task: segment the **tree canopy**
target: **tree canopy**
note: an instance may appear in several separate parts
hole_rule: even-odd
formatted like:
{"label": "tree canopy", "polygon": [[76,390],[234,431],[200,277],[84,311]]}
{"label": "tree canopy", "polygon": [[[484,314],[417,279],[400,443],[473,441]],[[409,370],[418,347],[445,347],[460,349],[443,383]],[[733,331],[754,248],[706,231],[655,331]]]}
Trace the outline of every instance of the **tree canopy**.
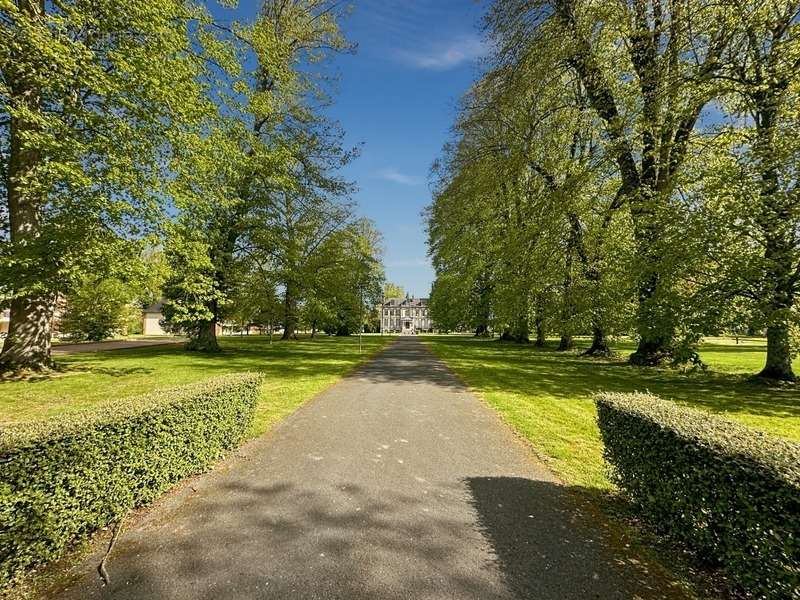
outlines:
{"label": "tree canopy", "polygon": [[[3,369],[41,369],[49,367],[51,327],[57,304],[67,298],[78,304],[98,293],[98,304],[117,306],[122,296],[114,285],[91,287],[91,280],[130,282],[150,249],[156,249],[168,268],[163,287],[167,325],[190,335],[190,348],[216,351],[216,324],[229,317],[280,324],[291,338],[306,304],[330,302],[346,280],[333,272],[362,275],[364,280],[381,279],[379,237],[372,226],[357,217],[349,198],[354,186],[337,174],[356,154],[343,145],[341,129],[323,115],[332,98],[325,63],[329,54],[353,49],[338,28],[346,9],[330,0],[264,0],[253,22],[213,18],[208,5],[190,0],[83,1],[8,0],[0,5],[0,301],[11,309],[10,329],[0,359]],[[367,274],[352,267],[367,257]],[[279,296],[283,306],[280,316],[272,314]],[[106,334],[119,327],[105,325]]]}
{"label": "tree canopy", "polygon": [[797,184],[797,99],[800,52],[798,2],[624,0],[605,4],[586,0],[495,0],[486,15],[485,30],[490,52],[484,71],[463,99],[452,139],[433,169],[438,181],[428,215],[429,246],[436,274],[431,303],[434,319],[448,327],[472,327],[478,335],[489,327],[511,340],[528,341],[533,331],[541,344],[547,331],[558,334],[562,351],[572,347],[574,334],[591,334],[590,354],[609,352],[608,336],[630,334],[639,341],[630,362],[642,365],[698,360],[695,348],[702,336],[742,327],[767,331],[768,350],[763,377],[794,380],[790,359],[794,354],[800,260]]}

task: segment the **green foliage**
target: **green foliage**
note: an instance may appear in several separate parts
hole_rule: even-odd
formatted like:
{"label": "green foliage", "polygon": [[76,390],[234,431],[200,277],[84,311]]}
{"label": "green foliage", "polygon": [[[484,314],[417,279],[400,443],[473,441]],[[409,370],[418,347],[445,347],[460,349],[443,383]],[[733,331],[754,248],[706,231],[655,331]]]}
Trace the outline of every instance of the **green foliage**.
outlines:
{"label": "green foliage", "polygon": [[468,300],[470,296],[468,287],[469,281],[465,281],[458,274],[441,272],[433,283],[430,298],[430,316],[438,328],[444,331],[458,331],[468,328],[472,320],[474,305]]}
{"label": "green foliage", "polygon": [[[252,22],[214,21],[202,4],[185,0],[97,1],[68,0],[56,3],[0,3],[0,173],[0,196],[5,200],[0,232],[0,297],[11,300],[11,328],[0,361],[5,369],[42,369],[49,366],[49,322],[56,298],[100,271],[121,279],[131,253],[109,251],[153,231],[168,239],[151,243],[164,248],[170,271],[166,285],[168,327],[188,333],[192,348],[218,350],[214,325],[229,316],[230,302],[254,271],[269,271],[270,286],[285,289],[286,329],[294,333],[299,303],[320,293],[313,280],[320,263],[320,252],[330,235],[356,225],[346,199],[353,187],[335,173],[356,154],[342,145],[343,133],[322,114],[329,101],[328,79],[320,64],[332,53],[351,50],[337,23],[348,10],[334,0],[265,0]],[[161,297],[151,286],[147,295],[152,303]]]}
{"label": "green foliage", "polygon": [[[454,127],[455,137],[434,166],[438,181],[428,213],[428,240],[436,276],[432,298],[433,316],[446,328],[467,328],[476,317],[507,337],[525,342],[533,325],[540,337],[544,326],[561,336],[561,349],[569,349],[574,334],[593,334],[591,353],[608,348],[608,336],[635,332],[639,346],[629,359],[636,364],[697,363],[698,340],[728,327],[766,328],[769,343],[763,377],[791,380],[800,284],[800,218],[797,181],[800,74],[800,27],[797,0],[773,3],[699,0],[685,6],[654,1],[607,4],[583,0],[494,0],[486,14],[485,29],[492,43],[486,69],[466,94]],[[705,108],[713,104],[726,118],[702,119]]]}
{"label": "green foliage", "polygon": [[[45,15],[24,8],[38,2],[5,2],[0,5],[0,71],[3,75],[0,87],[0,146],[4,151],[0,192],[19,199],[14,217],[29,226],[26,236],[5,230],[0,265],[5,293],[20,295],[51,289],[62,290],[94,269],[109,266],[106,246],[117,238],[142,235],[162,217],[163,196],[169,181],[162,167],[174,153],[172,142],[203,121],[211,106],[202,93],[203,63],[192,58],[186,22],[204,15],[181,0],[73,1],[46,4]],[[10,153],[13,120],[19,145]],[[27,224],[31,214],[26,207],[34,208],[39,217]]]}
{"label": "green foliage", "polygon": [[161,298],[161,289],[167,273],[166,261],[163,252],[149,250],[137,255],[142,243],[129,243],[119,242],[116,248],[106,248],[106,253],[112,264],[103,267],[90,274],[86,274],[69,286],[63,299],[65,311],[59,322],[59,331],[73,339],[98,341],[115,335],[140,333],[142,325],[141,307],[152,304]]}
{"label": "green foliage", "polygon": [[270,279],[270,274],[258,270],[242,275],[238,281],[238,285],[230,292],[230,303],[226,308],[226,313],[229,321],[237,324],[240,328],[245,329],[250,325],[271,329],[280,321],[281,307],[275,285]]}
{"label": "green foliage", "polygon": [[598,422],[613,480],[647,520],[662,533],[691,547],[700,559],[722,570],[733,584],[753,597],[768,598],[791,598],[800,585],[800,445],[766,435],[730,421],[644,394],[606,394],[596,396]]}
{"label": "green foliage", "polygon": [[82,284],[65,297],[66,309],[60,321],[60,331],[75,340],[84,340],[99,341],[120,334],[126,334],[131,324],[141,318],[141,310],[133,304],[133,293],[128,285],[116,279],[93,279],[87,278]]}
{"label": "green foliage", "polygon": [[[221,28],[207,43],[233,51],[217,83],[222,91],[223,105],[215,119],[215,135],[193,140],[199,150],[188,157],[194,161],[190,169],[181,161],[177,184],[182,210],[171,233],[175,238],[168,247],[174,274],[166,288],[168,307],[164,317],[172,324],[189,333],[193,347],[216,349],[211,324],[229,318],[242,322],[253,320],[258,312],[271,323],[282,322],[285,338],[295,338],[298,323],[324,305],[340,304],[352,318],[356,283],[351,276],[353,239],[360,238],[373,246],[371,259],[378,258],[377,242],[354,216],[348,197],[353,187],[336,173],[356,155],[343,145],[343,132],[326,118],[321,109],[328,101],[326,75],[320,66],[330,53],[350,49],[337,24],[344,11],[338,3],[326,0],[266,1],[254,21]],[[264,281],[263,295],[273,300],[277,291],[283,296],[280,320],[273,318],[274,301],[262,311],[252,285],[257,280]]]}
{"label": "green foliage", "polygon": [[166,299],[163,312],[167,328],[176,332],[186,333],[193,340],[198,338],[203,329],[213,326],[218,316],[220,304],[226,299],[220,287],[215,268],[209,255],[207,243],[190,231],[176,229],[174,234],[170,238],[166,253],[171,273],[165,284],[164,291]]}
{"label": "green foliage", "polygon": [[385,299],[399,298],[403,298],[405,296],[405,292],[402,286],[396,284],[391,282],[386,282],[383,287],[383,295]]}
{"label": "green foliage", "polygon": [[197,59],[200,49],[190,32],[209,26],[207,14],[196,4],[180,0],[66,0],[62,2],[1,2],[0,10],[0,212],[0,296],[11,298],[11,324],[0,361],[8,369],[42,369],[49,366],[50,330],[44,324],[53,316],[56,299],[88,277],[105,271],[121,278],[135,252],[122,253],[118,249],[153,232],[172,205],[173,176],[167,168],[179,153],[193,148],[187,141],[207,130],[216,107],[206,92],[209,62]]}
{"label": "green foliage", "polygon": [[152,500],[184,477],[202,471],[240,442],[251,423],[262,382],[261,375],[238,373],[179,388],[164,390],[146,396],[108,402],[102,409],[70,414],[51,421],[8,427],[0,432],[0,580],[7,582],[28,568],[58,557],[67,545],[121,517],[129,510]]}
{"label": "green foliage", "polygon": [[333,324],[337,317],[334,307],[318,298],[312,298],[303,303],[301,311],[301,324],[307,329],[311,329],[313,334],[322,329],[327,331],[336,329]]}

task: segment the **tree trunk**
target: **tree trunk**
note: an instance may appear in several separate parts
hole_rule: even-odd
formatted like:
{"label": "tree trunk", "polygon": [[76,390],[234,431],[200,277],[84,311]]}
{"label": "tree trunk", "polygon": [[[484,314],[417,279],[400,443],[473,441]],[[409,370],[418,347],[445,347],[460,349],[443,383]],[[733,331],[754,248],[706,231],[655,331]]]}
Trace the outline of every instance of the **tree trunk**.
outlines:
{"label": "tree trunk", "polygon": [[645,204],[646,200],[637,200],[637,219],[640,224],[634,226],[638,254],[643,264],[638,287],[636,325],[639,341],[636,351],[628,358],[631,364],[641,366],[657,366],[672,357],[672,349],[675,317],[670,308],[660,303],[661,279],[659,274],[661,258],[657,252],[658,229],[650,212],[651,208]]}
{"label": "tree trunk", "polygon": [[535,318],[535,324],[536,338],[534,344],[537,347],[544,347],[546,342],[546,335],[544,327],[544,318],[538,315]]}
{"label": "tree trunk", "polygon": [[221,351],[217,338],[217,324],[219,321],[219,303],[215,300],[210,303],[209,309],[213,316],[211,320],[206,321],[199,323],[195,331],[192,332],[186,346],[186,350],[210,353],[219,352]]}
{"label": "tree trunk", "polygon": [[612,354],[612,352],[603,329],[597,325],[593,325],[593,337],[591,345],[583,354],[587,356],[608,356]]}
{"label": "tree trunk", "polygon": [[639,341],[636,351],[629,358],[629,363],[640,366],[657,366],[672,356],[675,325],[674,307],[664,306],[661,299],[663,285],[660,274],[662,258],[658,249],[659,245],[660,229],[653,214],[656,191],[648,191],[644,196],[636,199],[634,205],[634,233],[639,260],[643,261],[638,286],[636,325]]}
{"label": "tree trunk", "polygon": [[641,336],[636,350],[629,358],[629,362],[634,365],[641,366],[656,366],[660,364],[672,354],[668,349],[668,345],[662,337],[655,337],[650,339],[646,339]]}
{"label": "tree trunk", "polygon": [[566,273],[563,285],[563,292],[561,316],[561,323],[562,331],[558,348],[559,351],[564,351],[571,350],[574,346],[573,336],[570,330],[572,326],[571,322],[574,317],[575,311],[573,296],[572,259],[572,252],[568,248],[566,259]]}
{"label": "tree trunk", "polygon": [[758,377],[786,381],[796,381],[792,366],[791,337],[787,315],[794,305],[795,291],[794,271],[796,222],[793,218],[791,202],[781,192],[776,145],[777,125],[779,110],[786,89],[772,81],[764,82],[766,89],[755,94],[757,139],[754,149],[760,170],[760,204],[757,222],[764,240],[765,277],[764,281],[767,327],[767,353],[765,365]]}
{"label": "tree trunk", "polygon": [[579,218],[575,213],[568,214],[570,225],[570,232],[565,253],[565,274],[563,284],[563,291],[561,317],[561,326],[562,330],[558,350],[563,351],[571,350],[574,346],[574,341],[572,333],[573,322],[576,312],[574,293],[574,283],[573,270],[574,256],[577,252],[579,256],[586,253],[583,247],[583,228]]}
{"label": "tree trunk", "polygon": [[[600,300],[603,273],[598,266],[600,249],[603,241],[602,237],[598,242],[594,260],[590,263],[585,252],[580,252],[586,271],[586,277],[592,286],[593,292],[592,331],[592,342],[590,346],[582,355],[588,356],[610,356],[612,352],[606,336],[606,331],[603,325],[602,315],[606,309]],[[602,229],[603,233],[610,224],[615,208],[611,207],[604,220]]]}
{"label": "tree trunk", "polygon": [[488,337],[489,335],[488,326],[484,323],[480,323],[476,328],[475,332],[474,337]]}
{"label": "tree trunk", "polygon": [[771,288],[768,292],[769,297],[769,308],[767,332],[767,352],[765,365],[758,377],[786,381],[796,381],[792,366],[791,337],[787,316],[794,303],[794,293],[792,281],[791,260],[788,250],[789,244],[776,242],[777,235],[768,235],[765,254],[768,260],[769,283]]}
{"label": "tree trunk", "polygon": [[16,371],[25,370],[33,370],[38,371],[45,370],[51,366],[51,321],[53,316],[54,298],[46,296],[27,296],[12,300],[10,310],[10,321],[8,334],[5,340],[0,358],[0,370]]}
{"label": "tree trunk", "polygon": [[216,332],[216,319],[207,321],[200,324],[197,330],[187,344],[187,350],[202,352],[220,352],[221,349],[218,343]]}
{"label": "tree trunk", "polygon": [[569,333],[565,333],[567,332],[561,334],[560,340],[558,348],[559,351],[565,351],[570,350],[574,348],[574,341],[573,336]]}
{"label": "tree trunk", "polygon": [[521,344],[526,343],[530,343],[529,334],[529,326],[527,314],[520,314],[518,318],[513,330],[513,338],[515,342]]}
{"label": "tree trunk", "polygon": [[767,331],[767,354],[765,366],[757,377],[785,381],[795,381],[796,377],[793,371],[790,347],[790,334],[788,325],[784,322],[768,326]]}
{"label": "tree trunk", "polygon": [[314,320],[312,322],[311,339],[314,339],[317,331],[317,322],[318,321]]}
{"label": "tree trunk", "polygon": [[488,326],[491,314],[491,295],[492,287],[488,273],[484,271],[480,276],[477,283],[476,304],[476,315],[478,323],[476,327],[475,337],[490,337],[489,326]]}
{"label": "tree trunk", "polygon": [[[9,126],[9,158],[6,176],[8,211],[10,230],[10,250],[12,257],[18,253],[27,254],[29,262],[32,253],[39,262],[43,260],[40,254],[30,249],[38,240],[41,228],[40,215],[43,199],[26,188],[25,180],[35,180],[41,157],[38,149],[30,147],[31,142],[25,142],[26,136],[35,135],[38,125],[17,116],[15,111],[11,116]],[[41,293],[31,293],[18,295],[11,303],[9,331],[0,356],[0,370],[47,370],[51,365],[51,321],[54,309],[55,294]],[[36,114],[40,112],[41,99],[39,91],[31,81],[27,80],[28,74],[11,69],[4,74],[8,84],[12,104],[25,108],[26,112]],[[23,18],[35,20],[45,15],[44,0],[23,0],[17,3]],[[33,276],[22,284],[26,286],[45,283],[35,279],[37,264],[32,267]]]}
{"label": "tree trunk", "polygon": [[500,341],[507,341],[516,343],[521,344],[530,343],[529,334],[524,330],[519,329],[516,327],[512,328],[508,328],[504,330],[500,337]]}
{"label": "tree trunk", "polygon": [[609,344],[604,330],[597,325],[593,325],[593,333],[592,342],[589,348],[583,353],[588,356],[606,356],[611,355],[612,351]]}
{"label": "tree trunk", "polygon": [[657,366],[672,356],[672,346],[674,329],[669,325],[672,320],[663,307],[659,307],[655,298],[655,288],[643,294],[640,294],[637,309],[637,332],[639,336],[639,341],[636,351],[628,358],[631,364],[642,366]]}
{"label": "tree trunk", "polygon": [[297,339],[297,300],[295,296],[294,285],[291,283],[287,283],[285,292],[284,303],[284,331],[281,340]]}

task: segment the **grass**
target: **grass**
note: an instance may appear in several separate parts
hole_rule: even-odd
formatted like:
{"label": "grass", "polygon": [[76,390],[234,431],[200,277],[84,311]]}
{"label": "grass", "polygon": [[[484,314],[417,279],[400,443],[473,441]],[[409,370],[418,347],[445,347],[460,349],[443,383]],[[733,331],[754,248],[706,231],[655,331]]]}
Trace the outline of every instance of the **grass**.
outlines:
{"label": "grass", "polygon": [[[613,359],[591,359],[556,351],[554,346],[542,349],[467,337],[432,336],[424,338],[433,351],[500,413],[517,432],[530,441],[557,474],[568,484],[602,491],[609,487],[602,459],[602,446],[595,420],[596,411],[590,396],[597,391],[649,391],[664,398],[720,414],[766,432],[800,441],[800,388],[793,386],[772,387],[747,380],[763,366],[765,348],[762,340],[740,338],[739,342],[720,338],[708,340],[701,349],[701,357],[709,366],[708,372],[682,373],[673,370],[631,367],[623,356]],[[616,350],[625,356],[634,349],[632,343],[617,343]]]}
{"label": "grass", "polygon": [[180,385],[231,372],[256,371],[264,373],[266,380],[250,435],[255,436],[267,431],[272,425],[319,392],[335,382],[380,349],[392,338],[376,336],[363,336],[363,352],[359,354],[358,337],[302,339],[298,341],[276,341],[271,345],[265,336],[221,337],[222,353],[210,355],[184,351],[180,345],[149,347],[123,350],[67,354],[56,357],[60,372],[39,378],[20,381],[7,381],[0,383],[0,426],[22,421],[43,420],[67,412],[99,408],[104,403],[119,398],[148,392],[158,388]]}

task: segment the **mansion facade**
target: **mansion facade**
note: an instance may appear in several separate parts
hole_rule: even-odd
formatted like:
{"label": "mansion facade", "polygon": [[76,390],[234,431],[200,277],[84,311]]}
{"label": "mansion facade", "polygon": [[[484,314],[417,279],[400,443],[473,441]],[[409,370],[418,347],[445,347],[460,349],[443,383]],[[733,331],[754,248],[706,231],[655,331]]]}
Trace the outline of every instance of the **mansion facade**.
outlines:
{"label": "mansion facade", "polygon": [[419,332],[430,331],[434,328],[429,315],[428,298],[391,298],[382,305],[381,318],[381,331],[388,333],[395,332],[407,335],[413,335]]}

